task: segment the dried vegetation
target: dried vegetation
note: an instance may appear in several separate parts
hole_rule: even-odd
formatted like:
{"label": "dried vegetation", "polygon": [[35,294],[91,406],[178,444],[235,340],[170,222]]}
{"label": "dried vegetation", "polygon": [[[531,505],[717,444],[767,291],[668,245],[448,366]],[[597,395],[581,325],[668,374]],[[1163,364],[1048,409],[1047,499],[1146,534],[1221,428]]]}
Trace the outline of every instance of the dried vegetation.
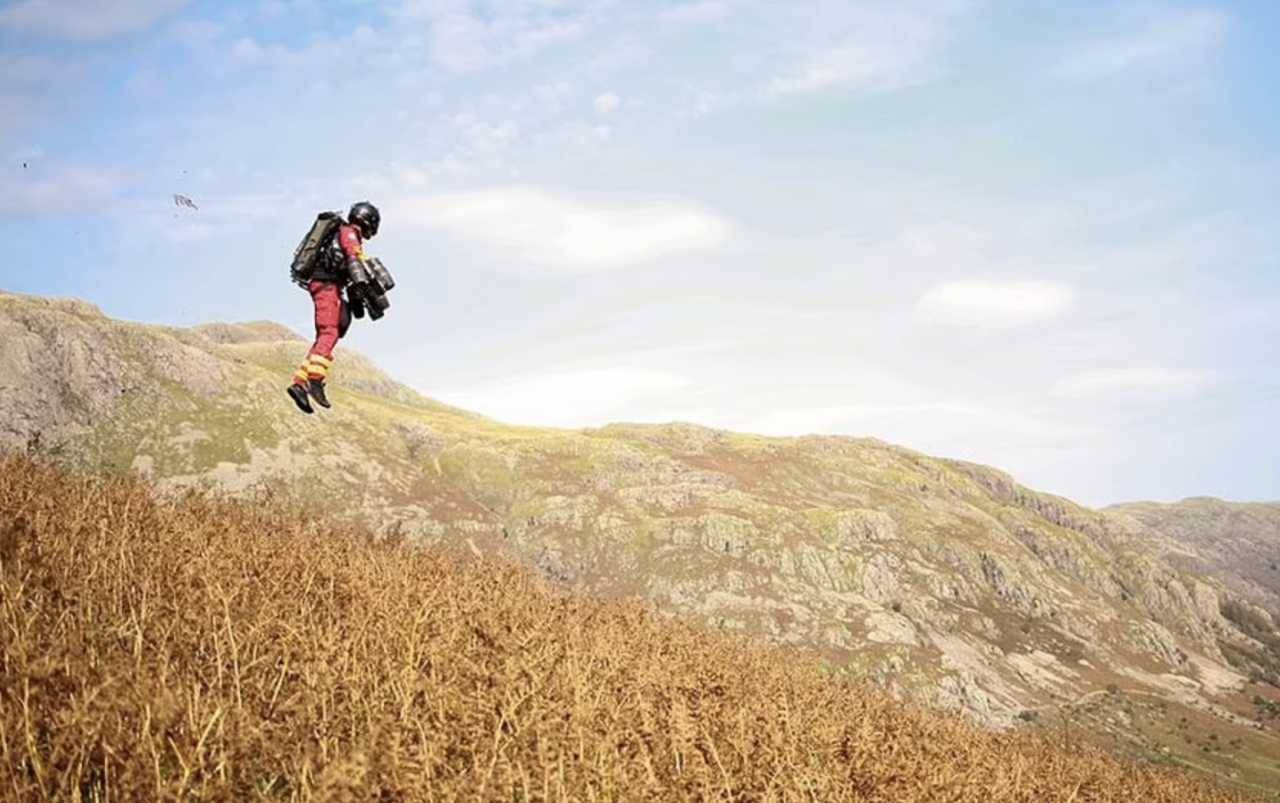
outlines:
{"label": "dried vegetation", "polygon": [[660,620],[640,607],[568,596],[517,569],[299,521],[280,500],[250,505],[188,497],[160,502],[140,481],[121,477],[75,477],[21,456],[0,461],[0,631],[4,654],[0,687],[0,797],[6,800],[645,801],[1077,801],[1206,803],[1239,799],[1207,782],[1167,768],[1129,766],[1085,749],[1069,750],[1030,735],[984,733],[953,718],[894,702],[870,687],[826,677],[815,663],[773,649],[746,645],[685,623]]}

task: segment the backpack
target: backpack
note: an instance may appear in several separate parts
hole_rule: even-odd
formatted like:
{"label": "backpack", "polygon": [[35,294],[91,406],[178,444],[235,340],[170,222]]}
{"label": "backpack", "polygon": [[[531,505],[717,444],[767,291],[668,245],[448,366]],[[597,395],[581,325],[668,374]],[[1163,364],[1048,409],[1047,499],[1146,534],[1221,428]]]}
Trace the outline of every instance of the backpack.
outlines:
{"label": "backpack", "polygon": [[291,281],[301,287],[306,289],[320,259],[340,227],[345,222],[340,212],[324,211],[319,214],[309,230],[294,251],[290,272]]}

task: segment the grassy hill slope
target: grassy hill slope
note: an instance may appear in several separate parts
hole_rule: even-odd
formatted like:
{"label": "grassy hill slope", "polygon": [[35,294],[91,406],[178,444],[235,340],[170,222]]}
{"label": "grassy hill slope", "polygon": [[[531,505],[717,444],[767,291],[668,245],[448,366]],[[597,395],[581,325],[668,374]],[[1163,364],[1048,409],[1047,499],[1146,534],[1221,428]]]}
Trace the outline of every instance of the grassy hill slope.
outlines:
{"label": "grassy hill slope", "polygon": [[1123,764],[1081,747],[1066,750],[1028,734],[989,734],[959,720],[895,702],[870,686],[828,677],[816,664],[775,649],[746,645],[681,622],[659,622],[635,604],[588,602],[512,567],[310,524],[279,503],[239,504],[191,496],[164,503],[135,479],[74,477],[22,458],[0,462],[0,620],[4,671],[0,691],[0,791],[11,800],[497,800],[949,801],[1130,801],[1206,803],[1239,799],[1202,780],[1167,769]]}

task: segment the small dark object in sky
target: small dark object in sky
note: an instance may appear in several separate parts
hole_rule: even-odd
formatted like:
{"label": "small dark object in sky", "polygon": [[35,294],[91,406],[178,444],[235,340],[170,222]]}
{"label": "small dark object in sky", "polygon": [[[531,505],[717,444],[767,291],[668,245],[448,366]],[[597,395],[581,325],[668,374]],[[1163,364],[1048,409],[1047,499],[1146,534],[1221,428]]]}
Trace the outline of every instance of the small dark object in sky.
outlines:
{"label": "small dark object in sky", "polygon": [[22,164],[23,168],[26,169],[27,167],[27,162],[24,161]]}
{"label": "small dark object in sky", "polygon": [[193,209],[198,209],[198,208],[194,201],[188,197],[183,195],[175,194],[173,196],[175,204],[189,207]]}

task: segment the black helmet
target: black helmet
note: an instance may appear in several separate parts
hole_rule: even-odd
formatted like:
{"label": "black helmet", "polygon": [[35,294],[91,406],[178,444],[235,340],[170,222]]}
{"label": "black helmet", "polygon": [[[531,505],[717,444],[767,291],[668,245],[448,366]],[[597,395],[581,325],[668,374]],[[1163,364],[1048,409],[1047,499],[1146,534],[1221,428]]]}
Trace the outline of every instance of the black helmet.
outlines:
{"label": "black helmet", "polygon": [[348,214],[348,222],[359,227],[365,239],[374,237],[378,231],[380,220],[380,212],[374,205],[367,201],[354,203]]}

